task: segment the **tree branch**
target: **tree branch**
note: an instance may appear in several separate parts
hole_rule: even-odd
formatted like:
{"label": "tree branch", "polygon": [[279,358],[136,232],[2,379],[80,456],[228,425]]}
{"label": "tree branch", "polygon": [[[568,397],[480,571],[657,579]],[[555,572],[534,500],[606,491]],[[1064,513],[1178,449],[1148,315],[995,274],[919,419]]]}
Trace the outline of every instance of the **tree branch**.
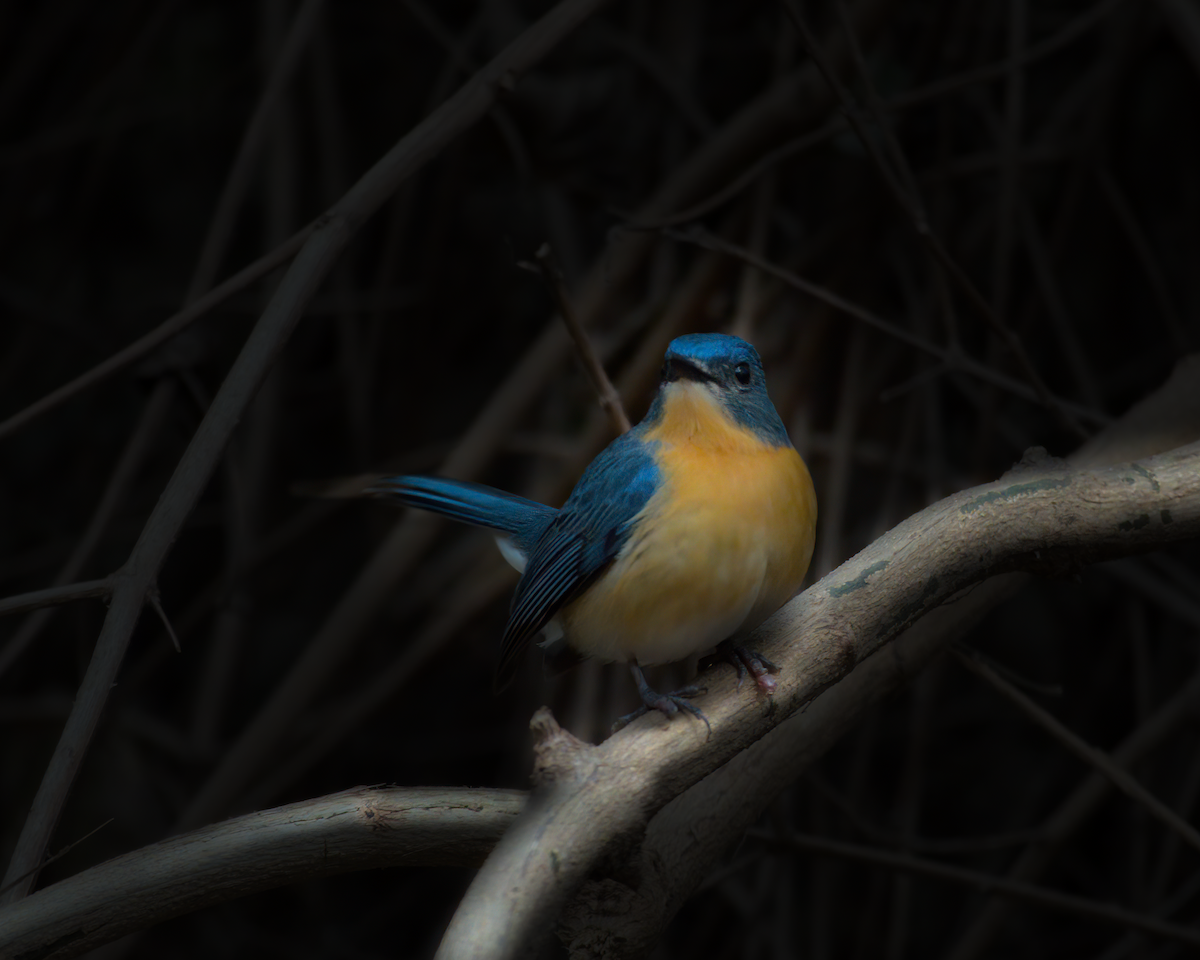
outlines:
{"label": "tree branch", "polygon": [[469,789],[357,787],[340,793],[254,813],[173,838],[113,859],[38,892],[0,912],[0,956],[72,957],[134,931],[209,905],[306,879],[384,866],[479,865],[526,803],[524,791]]}
{"label": "tree branch", "polygon": [[444,938],[438,957],[515,957],[555,921],[563,907],[602,858],[643,831],[648,820],[671,799],[724,764],[802,708],[913,623],[967,587],[995,574],[1021,570],[1053,574],[1200,535],[1200,443],[1196,443],[1132,464],[1080,470],[1036,452],[999,481],[958,493],[909,518],[792,602],[761,629],[755,645],[783,667],[775,697],[768,704],[736,690],[731,675],[706,676],[710,693],[704,705],[713,727],[709,741],[693,725],[646,717],[597,747],[582,744],[560,730],[547,709],[534,716],[536,797],[472,883]]}
{"label": "tree branch", "polygon": [[[638,958],[652,951],[670,920],[775,797],[891,693],[907,684],[949,642],[964,636],[994,608],[1017,593],[1029,579],[1027,573],[994,577],[935,609],[896,639],[883,655],[873,655],[810,704],[729,762],[668,803],[651,821],[633,868],[637,883],[625,883],[613,878],[587,880],[558,923],[558,935],[577,956],[602,944],[612,957]],[[1200,438],[1200,355],[1182,361],[1167,382],[1069,457],[1075,467],[1097,467],[1148,456]],[[1195,710],[1199,673],[1174,694],[1169,702],[1126,738],[1111,755],[1112,762],[1126,769]],[[1106,794],[1111,782],[1096,772],[1039,832],[1042,839],[1021,857],[1021,863],[1044,865],[1062,840]],[[993,901],[986,915],[991,921],[1008,907],[1008,901]],[[1036,878],[1036,870],[1010,875],[1026,881]]]}
{"label": "tree branch", "polygon": [[0,616],[68,603],[80,599],[105,597],[112,591],[113,581],[111,577],[54,586],[9,597],[0,600]]}
{"label": "tree branch", "polygon": [[[630,882],[591,880],[561,918],[559,936],[580,950],[603,939],[617,956],[642,956],[715,861],[779,792],[893,689],[906,683],[948,640],[961,635],[1027,579],[1023,574],[997,577],[952,597],[905,631],[887,656],[871,656],[835,684],[829,679],[862,650],[879,649],[888,627],[900,619],[878,604],[875,589],[889,575],[893,603],[902,583],[979,577],[996,564],[1046,566],[1036,552],[1068,548],[1094,558],[1105,551],[1135,551],[1197,526],[1200,496],[1194,466],[1198,445],[1148,461],[1137,467],[1101,467],[1123,451],[1148,452],[1147,443],[1199,434],[1195,361],[1184,361],[1168,384],[1075,454],[1075,470],[1056,460],[1020,468],[1007,479],[951,497],[908,521],[810,590],[764,630],[764,641],[787,643],[787,698],[774,704],[791,710],[807,690],[828,687],[803,710],[780,724],[781,713],[743,696],[719,673],[713,686],[722,705],[713,744],[724,750],[746,738],[761,737],[706,777],[703,772],[718,764],[684,723],[654,731],[643,721],[597,749],[577,743],[543,714],[537,770],[543,813],[527,821],[525,829],[565,830],[566,819],[547,823],[546,785],[559,784],[564,797],[585,792],[588,771],[603,771],[595,785],[620,799],[622,783],[633,783],[638,792],[630,797],[634,824],[665,792],[654,785],[661,771],[669,772],[676,795],[649,823],[639,852],[616,862]],[[241,818],[136,851],[48,888],[0,913],[0,951],[42,949],[73,925],[105,919],[53,955],[72,956],[131,931],[202,906],[310,876],[382,865],[456,862],[456,843],[467,844],[475,858],[513,822],[525,795],[500,791],[372,791],[362,789]],[[420,805],[433,839],[378,830],[364,836],[363,803]],[[1104,515],[1145,509],[1155,495],[1173,503],[1172,525],[1144,525],[1114,534]],[[312,852],[316,837],[332,840],[340,858],[334,868]],[[580,859],[574,841],[553,847],[560,870]],[[983,555],[976,550],[982,528],[1004,532]],[[1086,505],[1072,527],[1060,518],[1076,499]],[[905,615],[950,596],[939,587]],[[581,855],[594,857],[612,852],[602,840]],[[847,636],[843,623],[860,625],[860,638]],[[604,825],[593,819],[587,832],[601,838]],[[1124,765],[1131,759],[1119,750],[1112,759]],[[1191,699],[1185,690],[1174,698],[1187,706]],[[265,859],[258,853],[261,842],[273,852]],[[1175,489],[1182,476],[1191,492]],[[1117,491],[1127,500],[1095,494]]]}

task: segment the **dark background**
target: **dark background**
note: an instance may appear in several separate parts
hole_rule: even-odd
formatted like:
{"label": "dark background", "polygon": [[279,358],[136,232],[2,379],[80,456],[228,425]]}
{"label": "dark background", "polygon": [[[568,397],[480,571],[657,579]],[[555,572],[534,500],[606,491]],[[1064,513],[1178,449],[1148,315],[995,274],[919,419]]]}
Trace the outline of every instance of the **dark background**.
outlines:
{"label": "dark background", "polygon": [[[305,497],[313,483],[367,471],[435,471],[555,317],[539,278],[516,265],[549,240],[586,312],[599,350],[637,420],[671,334],[733,328],[760,347],[774,400],[813,473],[823,510],[813,574],[819,577],[908,514],[957,489],[996,478],[1034,444],[1065,456],[1082,437],[1060,417],[691,244],[653,234],[631,270],[616,270],[628,215],[690,176],[699,185],[657,215],[691,205],[738,178],[772,148],[839,116],[820,76],[812,76],[791,111],[696,179],[705,144],[730,133],[755,101],[808,60],[777,3],[617,2],[571,37],[490,115],[407,183],[358,236],[295,332],[160,574],[161,602],[184,648],[176,655],[158,617],[146,610],[50,849],[112,822],[44,872],[41,885],[168,835],[401,515],[385,503]],[[1186,3],[874,0],[854,6],[870,80],[884,101],[960,76],[939,93],[884,113],[936,235],[1020,342],[1051,391],[1089,411],[1077,420],[1087,434],[1159,385],[1200,334],[1200,19]],[[13,414],[159,324],[196,292],[196,262],[244,132],[298,4],[52,0],[0,6],[0,418]],[[592,666],[551,683],[531,657],[513,688],[494,698],[490,679],[511,583],[486,535],[446,524],[300,714],[214,818],[368,783],[525,787],[530,765],[527,718],[543,702],[575,733],[596,739],[635,696],[624,669]],[[1003,873],[1089,770],[959,666],[946,660],[876,713],[772,805],[769,824]],[[328,4],[271,124],[210,286],[270,249],[327,207],[463,79],[548,7],[523,0]],[[272,279],[235,296],[170,344],[0,441],[0,590],[5,596],[50,585],[76,548],[148,401],[163,382],[173,385],[165,415],[76,580],[119,568],[275,283]],[[1188,546],[1032,585],[966,639],[1035,687],[1037,700],[1090,743],[1110,749],[1173,696],[1198,667],[1198,551]],[[1025,382],[1012,350],[938,269],[862,144],[843,127],[698,217],[710,229],[926,338]],[[662,957],[947,957],[986,900],[976,891],[856,863],[801,857],[747,840],[666,932]],[[301,884],[169,922],[122,946],[127,956],[428,956],[471,876],[466,870],[394,869]],[[7,861],[93,648],[106,608],[83,602],[0,624],[0,852]],[[1198,857],[1129,800],[1116,796],[1079,825],[1039,883],[1092,899],[1195,923]],[[560,499],[608,433],[577,360],[563,352],[476,479],[545,499]],[[1172,948],[1040,907],[1013,908],[985,956],[1163,956]],[[1149,790],[1196,823],[1200,775],[1195,719],[1186,719],[1133,769]],[[1060,36],[1091,12],[1073,39],[1034,61],[969,82],[971,72]],[[804,14],[826,49],[845,49],[834,5],[810,1]],[[872,94],[844,56],[841,73],[862,107]],[[886,155],[881,127],[864,112],[864,124]]]}

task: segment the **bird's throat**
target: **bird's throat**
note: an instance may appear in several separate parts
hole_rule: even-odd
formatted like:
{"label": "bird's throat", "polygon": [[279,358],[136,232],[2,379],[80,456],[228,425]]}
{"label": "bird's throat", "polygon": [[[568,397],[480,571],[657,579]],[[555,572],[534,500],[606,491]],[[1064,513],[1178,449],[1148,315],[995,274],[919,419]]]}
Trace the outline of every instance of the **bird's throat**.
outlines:
{"label": "bird's throat", "polygon": [[719,388],[698,381],[678,380],[665,385],[660,419],[647,434],[646,439],[671,444],[687,444],[726,451],[747,451],[761,448],[765,444],[753,433],[740,426],[726,409],[714,391]]}

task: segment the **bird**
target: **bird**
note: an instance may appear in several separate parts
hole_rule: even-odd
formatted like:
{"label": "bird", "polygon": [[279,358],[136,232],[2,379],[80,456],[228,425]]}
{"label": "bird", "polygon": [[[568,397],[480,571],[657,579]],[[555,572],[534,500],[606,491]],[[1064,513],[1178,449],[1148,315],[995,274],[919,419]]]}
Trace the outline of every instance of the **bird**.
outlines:
{"label": "bird", "polygon": [[705,690],[694,685],[662,695],[649,685],[641,668],[680,660],[715,647],[738,671],[739,685],[748,672],[766,694],[774,691],[776,665],[744,645],[747,634],[799,592],[814,550],[817,503],[811,476],[768,395],[761,357],[752,345],[738,336],[697,332],[674,338],[666,349],[658,391],[644,419],[601,451],[586,469],[560,509],[481,484],[435,476],[404,475],[381,478],[362,491],[493,531],[504,558],[520,573],[501,641],[494,685],[497,693],[510,683],[529,644],[541,635],[548,672],[557,672],[587,658],[628,664],[643,703],[614,724],[614,730],[654,709],[670,719],[681,710],[709,723],[701,708],[690,701]]}

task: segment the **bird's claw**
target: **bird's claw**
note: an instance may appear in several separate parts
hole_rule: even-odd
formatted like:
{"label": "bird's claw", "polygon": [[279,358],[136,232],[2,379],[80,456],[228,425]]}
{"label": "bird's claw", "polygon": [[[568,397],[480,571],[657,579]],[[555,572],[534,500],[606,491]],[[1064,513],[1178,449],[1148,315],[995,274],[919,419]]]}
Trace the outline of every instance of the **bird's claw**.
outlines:
{"label": "bird's claw", "polygon": [[707,689],[693,684],[669,694],[659,694],[648,687],[642,690],[643,704],[635,710],[615,720],[610,731],[615,733],[651,710],[657,710],[669,719],[681,710],[690,714],[705,723],[709,736],[711,736],[711,726],[704,712],[698,707],[690,702],[690,698],[705,693]]}
{"label": "bird's claw", "polygon": [[757,687],[765,694],[772,695],[776,688],[776,682],[771,675],[780,672],[780,667],[757,651],[750,650],[739,644],[727,643],[722,644],[714,660],[723,660],[731,664],[737,672],[739,690],[747,674],[752,676]]}

